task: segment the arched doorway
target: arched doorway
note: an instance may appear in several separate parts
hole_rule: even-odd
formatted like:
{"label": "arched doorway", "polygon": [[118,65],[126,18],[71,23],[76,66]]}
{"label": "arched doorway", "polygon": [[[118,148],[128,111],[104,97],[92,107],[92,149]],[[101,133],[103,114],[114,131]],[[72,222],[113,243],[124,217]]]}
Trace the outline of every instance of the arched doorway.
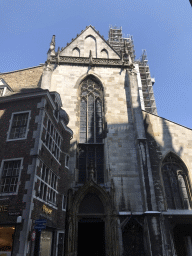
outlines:
{"label": "arched doorway", "polygon": [[90,192],[88,192],[84,197],[81,203],[80,203],[78,215],[78,251],[77,255],[80,256],[88,256],[90,255],[95,256],[99,255],[100,256],[105,256],[105,226],[104,207],[100,199],[97,194]]}
{"label": "arched doorway", "polygon": [[86,256],[90,255],[97,256],[97,255],[104,256],[119,256],[119,241],[117,229],[117,214],[114,208],[114,204],[112,201],[111,191],[110,193],[103,188],[97,184],[93,180],[89,180],[77,191],[73,194],[72,189],[69,198],[69,210],[67,220],[68,225],[67,230],[67,236],[66,251],[65,255],[70,256]]}

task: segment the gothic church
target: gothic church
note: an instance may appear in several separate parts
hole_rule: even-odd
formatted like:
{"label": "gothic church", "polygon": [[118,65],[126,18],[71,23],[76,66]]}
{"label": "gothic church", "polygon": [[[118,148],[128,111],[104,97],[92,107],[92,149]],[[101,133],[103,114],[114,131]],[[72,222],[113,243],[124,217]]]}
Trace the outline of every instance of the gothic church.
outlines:
{"label": "gothic church", "polygon": [[[70,146],[68,178],[68,186],[66,220],[63,251],[56,255],[76,256],[87,255],[114,256],[164,256],[192,256],[192,139],[192,130],[158,116],[153,92],[154,78],[150,77],[150,73],[145,50],[139,60],[135,60],[133,40],[131,36],[123,37],[121,28],[110,28],[108,40],[104,39],[94,27],[90,25],[63,48],[56,50],[55,36],[52,37],[45,64],[29,69],[0,74],[1,78],[16,92],[24,88],[39,88],[59,93],[64,108],[69,116],[69,126],[73,133]],[[36,255],[26,251],[26,255]]]}

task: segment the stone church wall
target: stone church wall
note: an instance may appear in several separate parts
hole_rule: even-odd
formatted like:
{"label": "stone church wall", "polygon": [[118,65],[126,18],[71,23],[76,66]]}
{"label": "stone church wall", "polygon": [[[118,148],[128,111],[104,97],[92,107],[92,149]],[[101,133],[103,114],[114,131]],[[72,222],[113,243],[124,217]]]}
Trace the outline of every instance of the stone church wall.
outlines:
{"label": "stone church wall", "polygon": [[129,90],[125,82],[125,72],[117,68],[111,68],[95,67],[88,71],[88,67],[82,66],[77,66],[63,65],[58,67],[53,71],[50,90],[53,91],[57,91],[60,95],[65,108],[70,118],[69,127],[73,130],[74,134],[72,142],[70,165],[70,169],[73,173],[76,167],[76,145],[79,139],[79,85],[82,79],[86,77],[87,74],[93,74],[100,80],[104,88],[104,104],[105,120],[107,127],[107,137],[105,140],[105,168],[108,172],[108,176],[105,181],[106,182],[113,178],[116,189],[116,201],[118,210],[123,210],[142,211],[142,203],[139,176],[139,169],[135,145],[135,135],[133,125],[129,95]]}
{"label": "stone church wall", "polygon": [[159,202],[159,210],[164,210],[163,201],[163,196],[161,180],[160,173],[161,163],[164,158],[170,151],[174,153],[179,156],[186,166],[188,170],[188,174],[192,185],[192,171],[191,173],[192,167],[192,130],[170,121],[155,115],[142,111],[143,115],[144,122],[149,149],[151,165],[152,169],[155,190],[157,202]]}

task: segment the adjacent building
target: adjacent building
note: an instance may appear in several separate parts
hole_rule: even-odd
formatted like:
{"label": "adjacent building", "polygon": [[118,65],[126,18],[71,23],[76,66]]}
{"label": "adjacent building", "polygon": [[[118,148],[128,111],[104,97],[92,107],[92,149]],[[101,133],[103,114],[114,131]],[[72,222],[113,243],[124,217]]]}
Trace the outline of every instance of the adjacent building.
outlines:
{"label": "adjacent building", "polygon": [[[67,196],[68,168],[70,139],[72,138],[72,132],[67,126],[69,118],[66,112],[61,107],[62,105],[59,93],[37,88],[35,89],[23,89],[19,92],[15,93],[1,80],[6,91],[0,99],[0,149],[0,159],[1,163],[0,167],[1,183],[0,210],[0,255],[38,255],[39,247],[39,241],[42,255],[63,255],[66,207]],[[42,220],[46,221],[46,228],[42,229],[41,233],[34,227],[38,225],[37,220]]]}

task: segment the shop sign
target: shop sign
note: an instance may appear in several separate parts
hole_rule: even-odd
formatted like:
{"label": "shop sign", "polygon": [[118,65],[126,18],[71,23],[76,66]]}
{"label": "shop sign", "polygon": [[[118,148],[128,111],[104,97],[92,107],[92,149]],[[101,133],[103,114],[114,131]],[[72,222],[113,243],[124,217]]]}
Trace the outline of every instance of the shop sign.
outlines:
{"label": "shop sign", "polygon": [[36,236],[36,232],[34,230],[31,235],[31,240],[34,241],[35,241]]}
{"label": "shop sign", "polygon": [[9,210],[7,209],[8,207],[8,205],[0,205],[0,212],[5,212]]}
{"label": "shop sign", "polygon": [[9,212],[8,215],[11,216],[21,216],[21,212]]}
{"label": "shop sign", "polygon": [[44,212],[49,215],[52,213],[52,209],[49,208],[45,205],[44,204],[42,208],[43,212]]}
{"label": "shop sign", "polygon": [[42,229],[46,229],[46,226],[43,224],[38,224],[34,226],[34,229],[39,229],[37,230],[41,232]]}
{"label": "shop sign", "polygon": [[47,220],[45,219],[37,219],[39,220],[35,220],[35,224],[43,224],[47,223]]}
{"label": "shop sign", "polygon": [[35,220],[35,224],[36,224],[34,227],[34,229],[38,229],[40,232],[42,229],[46,229],[46,225],[45,225],[47,222],[47,220],[43,219],[37,219],[39,220]]}

